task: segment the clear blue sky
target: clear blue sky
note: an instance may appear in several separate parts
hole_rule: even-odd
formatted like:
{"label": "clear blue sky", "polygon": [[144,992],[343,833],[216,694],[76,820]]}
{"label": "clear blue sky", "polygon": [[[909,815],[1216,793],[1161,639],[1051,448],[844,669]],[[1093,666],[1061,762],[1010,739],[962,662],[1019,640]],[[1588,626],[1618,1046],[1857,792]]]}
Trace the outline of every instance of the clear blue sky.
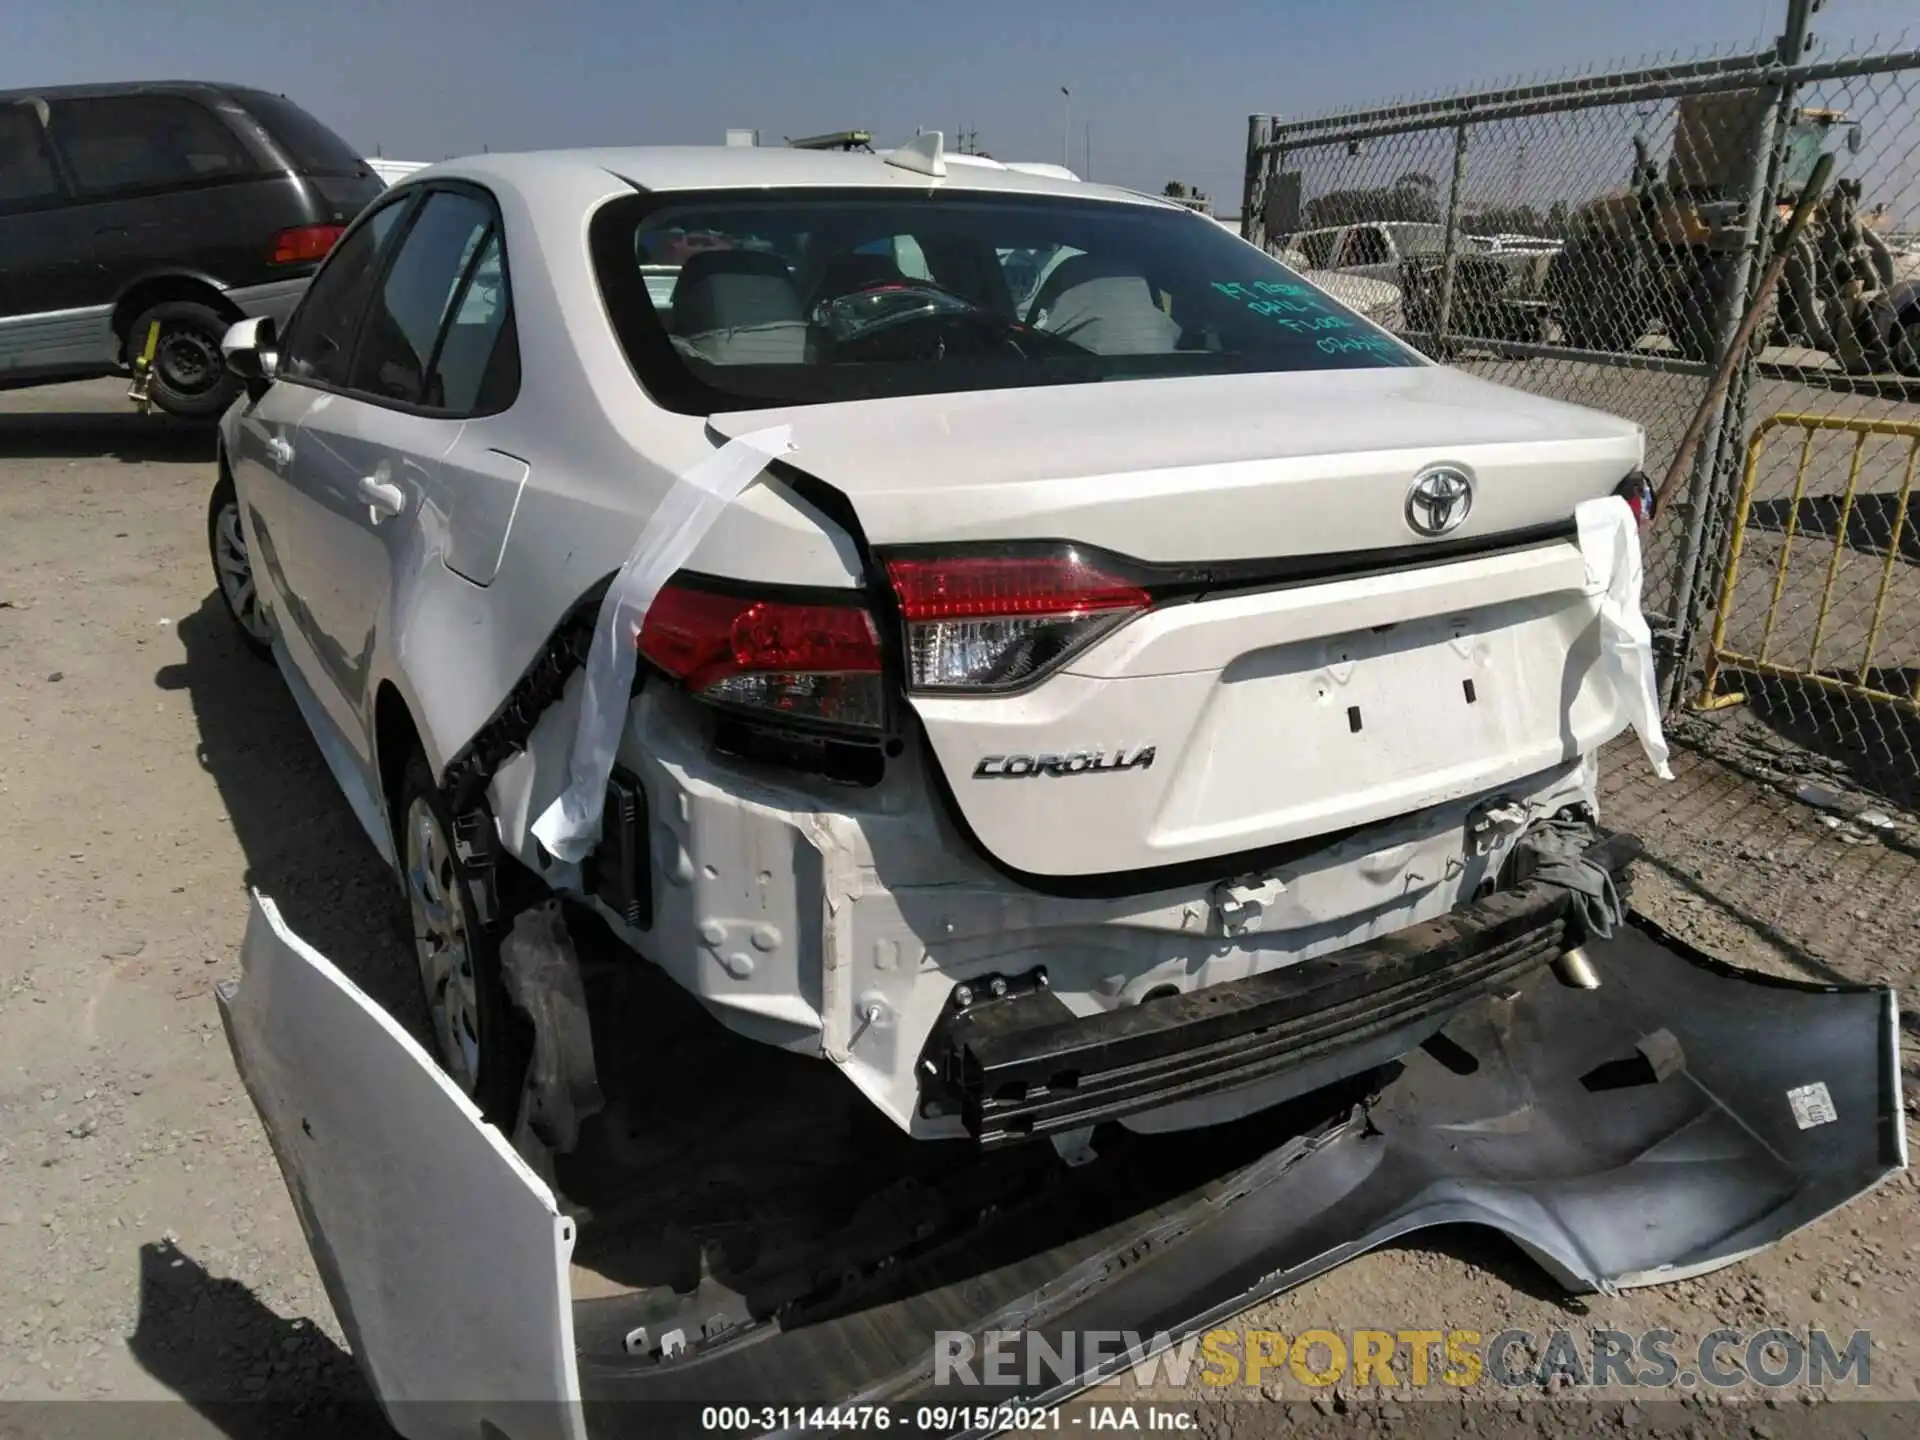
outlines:
{"label": "clear blue sky", "polygon": [[[1080,168],[1090,122],[1095,177],[1155,189],[1169,177],[1190,180],[1236,208],[1247,113],[1298,113],[1675,53],[1742,48],[1778,34],[1785,0],[1017,0],[871,0],[682,0],[160,0],[0,0],[0,88],[123,78],[220,78],[284,91],[369,153],[426,161],[469,151],[603,143],[718,142],[727,126],[756,126],[769,138],[863,126],[885,141],[926,128],[977,128],[982,148],[1001,158],[1058,160],[1063,144],[1063,84],[1072,88],[1072,160]],[[1813,24],[1827,55],[1844,53],[1876,35],[1920,45],[1914,0],[1830,0]]]}

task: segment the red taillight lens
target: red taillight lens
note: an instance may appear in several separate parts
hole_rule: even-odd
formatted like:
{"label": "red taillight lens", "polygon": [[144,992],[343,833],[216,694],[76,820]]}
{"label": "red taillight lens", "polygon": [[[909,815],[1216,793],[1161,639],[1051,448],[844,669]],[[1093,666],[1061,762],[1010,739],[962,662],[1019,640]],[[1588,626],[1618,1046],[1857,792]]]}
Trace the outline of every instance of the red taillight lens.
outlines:
{"label": "red taillight lens", "polygon": [[1625,500],[1633,514],[1637,525],[1643,530],[1651,524],[1654,510],[1655,492],[1650,478],[1642,472],[1636,470],[1628,475],[1617,488],[1615,493]]}
{"label": "red taillight lens", "polygon": [[283,230],[275,236],[271,256],[271,263],[278,265],[315,262],[325,258],[346,227],[339,225],[306,225]]}
{"label": "red taillight lens", "polygon": [[878,730],[883,721],[882,663],[876,632],[866,609],[856,601],[845,603],[796,602],[717,592],[675,582],[662,588],[648,611],[639,640],[639,650],[651,662],[703,698],[833,724]]}
{"label": "red taillight lens", "polygon": [[1024,686],[1151,604],[1150,592],[1068,548],[1053,553],[999,556],[895,557],[886,566],[906,624],[911,686],[916,689],[994,690]]}

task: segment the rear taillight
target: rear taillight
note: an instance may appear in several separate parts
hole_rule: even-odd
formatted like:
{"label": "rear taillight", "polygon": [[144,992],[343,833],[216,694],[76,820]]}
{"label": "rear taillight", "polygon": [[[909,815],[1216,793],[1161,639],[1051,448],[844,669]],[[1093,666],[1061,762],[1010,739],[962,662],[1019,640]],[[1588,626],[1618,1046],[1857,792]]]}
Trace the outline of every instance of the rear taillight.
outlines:
{"label": "rear taillight", "polygon": [[1147,590],[1069,547],[1045,553],[890,558],[885,564],[906,628],[909,683],[913,690],[1009,690],[1029,684],[1099,637],[1151,605]]}
{"label": "rear taillight", "polygon": [[649,609],[638,642],[641,655],[703,699],[780,716],[877,732],[884,720],[881,655],[874,624],[860,602],[794,601],[726,593],[673,581],[661,589]]}
{"label": "rear taillight", "polygon": [[1655,493],[1651,480],[1646,474],[1637,470],[1628,475],[1616,489],[1615,494],[1625,500],[1639,527],[1644,529],[1650,525],[1653,518]]}
{"label": "rear taillight", "polygon": [[325,258],[346,227],[328,224],[299,226],[280,231],[274,238],[271,254],[271,263],[279,265],[316,262]]}

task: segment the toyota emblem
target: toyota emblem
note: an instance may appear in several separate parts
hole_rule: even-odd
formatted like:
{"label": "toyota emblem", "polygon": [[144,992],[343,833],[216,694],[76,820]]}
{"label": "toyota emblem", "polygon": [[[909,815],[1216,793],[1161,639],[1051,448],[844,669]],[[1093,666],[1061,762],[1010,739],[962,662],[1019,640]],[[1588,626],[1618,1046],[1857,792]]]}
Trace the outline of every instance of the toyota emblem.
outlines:
{"label": "toyota emblem", "polygon": [[1445,465],[1422,472],[1416,479],[1408,494],[1405,510],[1406,522],[1419,535],[1435,537],[1454,531],[1467,517],[1473,504],[1473,488],[1471,478],[1462,470]]}

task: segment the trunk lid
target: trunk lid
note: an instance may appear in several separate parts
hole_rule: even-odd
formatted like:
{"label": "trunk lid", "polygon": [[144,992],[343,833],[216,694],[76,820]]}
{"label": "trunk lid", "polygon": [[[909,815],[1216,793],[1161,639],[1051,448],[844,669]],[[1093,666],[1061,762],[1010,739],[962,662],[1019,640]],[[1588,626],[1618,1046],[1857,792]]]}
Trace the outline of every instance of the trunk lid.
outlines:
{"label": "trunk lid", "polygon": [[1508,389],[1443,366],[1138,381],[922,396],[715,415],[710,424],[729,438],[774,424],[792,424],[796,466],[837,488],[852,504],[872,545],[1063,538],[1155,562],[1199,562],[1342,553],[1416,543],[1404,517],[1408,488],[1421,469],[1443,463],[1464,467],[1476,481],[1474,508],[1448,541],[1467,541],[1570,519],[1576,501],[1608,493],[1642,457],[1642,429],[1624,419]]}
{"label": "trunk lid", "polygon": [[[1643,432],[1628,421],[1505,389],[1440,366],[954,394],[715,417],[724,434],[790,422],[797,466],[845,495],[873,548],[1062,540],[1161,565],[1233,566],[1231,591],[1217,579],[1135,617],[1019,692],[917,694],[911,698],[960,814],[978,842],[1007,867],[1034,879],[1093,879],[1239,856],[1489,791],[1575,760],[1625,728],[1625,699],[1601,662],[1600,602],[1578,545],[1551,532],[1571,526],[1578,503],[1609,494],[1642,459]],[[1442,464],[1470,477],[1474,497],[1464,520],[1440,536],[1423,536],[1409,521],[1409,492],[1423,471]]]}

